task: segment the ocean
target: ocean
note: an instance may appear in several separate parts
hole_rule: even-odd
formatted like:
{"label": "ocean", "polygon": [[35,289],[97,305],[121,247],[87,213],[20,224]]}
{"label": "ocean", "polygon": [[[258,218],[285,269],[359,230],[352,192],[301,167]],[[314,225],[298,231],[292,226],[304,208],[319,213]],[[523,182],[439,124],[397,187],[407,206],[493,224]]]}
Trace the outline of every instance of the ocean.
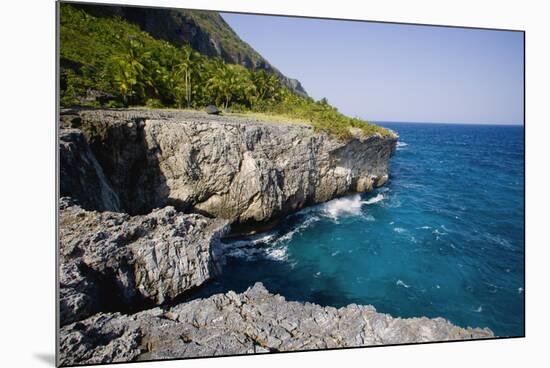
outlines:
{"label": "ocean", "polygon": [[288,300],[308,302],[339,307],[352,303],[373,305],[379,311],[397,317],[442,317],[460,326],[490,327],[497,336],[522,336],[524,332],[524,137],[523,126],[466,125],[404,123],[379,123],[399,133],[400,137],[396,152],[390,162],[390,181],[384,186],[369,193],[353,195],[308,208],[287,217],[272,231],[226,242],[224,246],[227,257],[220,276],[190,296],[194,298],[232,290],[241,292],[260,280],[271,292],[281,294]]}

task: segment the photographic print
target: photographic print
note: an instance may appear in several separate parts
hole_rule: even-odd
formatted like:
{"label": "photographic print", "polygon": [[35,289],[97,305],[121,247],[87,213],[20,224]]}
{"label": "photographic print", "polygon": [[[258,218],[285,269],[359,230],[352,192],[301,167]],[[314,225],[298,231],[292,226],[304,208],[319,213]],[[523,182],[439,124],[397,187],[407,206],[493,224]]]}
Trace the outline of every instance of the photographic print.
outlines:
{"label": "photographic print", "polygon": [[517,337],[524,337],[525,301],[524,37],[521,31],[132,6],[59,2],[57,10],[58,153],[57,360],[61,366],[192,358]]}

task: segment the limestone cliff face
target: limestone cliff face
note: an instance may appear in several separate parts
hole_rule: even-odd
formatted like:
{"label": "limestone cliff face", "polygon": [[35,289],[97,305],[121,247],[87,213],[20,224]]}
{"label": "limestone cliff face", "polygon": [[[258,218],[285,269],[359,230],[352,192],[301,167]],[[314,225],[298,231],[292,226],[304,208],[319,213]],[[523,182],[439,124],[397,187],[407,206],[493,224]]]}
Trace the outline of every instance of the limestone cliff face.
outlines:
{"label": "limestone cliff face", "polygon": [[59,246],[60,266],[60,322],[64,324],[82,319],[100,311],[131,311],[155,304],[161,304],[176,297],[186,291],[200,285],[213,277],[216,270],[212,249],[220,238],[228,230],[224,220],[210,219],[200,215],[179,213],[172,207],[154,210],[148,215],[130,216],[124,213],[88,211],[84,210],[64,196],[60,201],[60,242]]}
{"label": "limestone cliff face", "polygon": [[76,127],[83,131],[114,192],[118,195],[122,209],[130,213],[146,213],[154,208],[172,205],[181,211],[198,212],[213,217],[226,219],[235,225],[264,224],[309,205],[326,201],[349,193],[368,191],[384,183],[388,177],[388,161],[395,149],[396,137],[358,136],[347,142],[341,142],[322,134],[314,133],[311,127],[305,125],[272,123],[228,117],[214,117],[199,113],[151,111],[90,111],[66,111],[63,117],[66,126]]}
{"label": "limestone cliff face", "polygon": [[103,211],[109,210],[114,211],[121,211],[120,202],[117,194],[113,191],[99,164],[90,149],[85,137],[82,132],[76,129],[62,129],[59,135],[60,169],[60,195],[63,196],[71,195],[80,199],[82,206],[88,208]]}

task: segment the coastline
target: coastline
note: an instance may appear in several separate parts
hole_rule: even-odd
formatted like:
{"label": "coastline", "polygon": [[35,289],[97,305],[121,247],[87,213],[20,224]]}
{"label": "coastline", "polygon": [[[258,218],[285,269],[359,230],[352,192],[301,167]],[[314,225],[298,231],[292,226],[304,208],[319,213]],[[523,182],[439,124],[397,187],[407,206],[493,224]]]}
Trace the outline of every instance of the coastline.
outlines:
{"label": "coastline", "polygon": [[[213,327],[219,336],[231,335],[241,343],[221,339],[216,346],[225,347],[217,354],[238,354],[273,351],[494,337],[489,329],[462,329],[440,318],[397,319],[376,312],[374,307],[352,305],[338,310],[309,303],[288,302],[258,284],[242,294],[231,292],[180,304],[168,310],[156,307],[219,275],[219,258],[214,245],[229,232],[229,226],[261,226],[303,208],[348,194],[371,191],[387,182],[389,160],[396,148],[397,137],[357,136],[347,142],[340,142],[301,124],[281,124],[192,113],[133,110],[65,110],[61,116],[61,195],[71,197],[61,200],[61,291],[63,307],[61,342],[63,359],[67,364],[118,361],[145,358],[167,358],[215,355],[217,350],[202,349],[192,344]],[[242,317],[242,304],[261,309],[265,299],[279,304],[285,318],[312,319],[313,326],[301,326],[296,337],[287,329],[285,333],[265,320],[253,320],[252,325],[197,324],[195,313],[201,313],[212,322],[219,304],[241,308],[219,318],[223,321]],[[329,341],[317,329],[341,323],[342,318],[350,319],[362,329]],[[117,303],[108,310],[96,301],[113,295],[103,294],[106,289],[116,290]],[[155,336],[158,323],[173,323],[175,328],[166,332],[170,338]],[[196,329],[184,340],[172,336],[183,326]],[[104,324],[99,329],[92,326],[100,322]],[[310,346],[312,336],[319,338]],[[189,311],[183,315],[179,314],[182,308]],[[340,333],[349,332],[344,326]]]}

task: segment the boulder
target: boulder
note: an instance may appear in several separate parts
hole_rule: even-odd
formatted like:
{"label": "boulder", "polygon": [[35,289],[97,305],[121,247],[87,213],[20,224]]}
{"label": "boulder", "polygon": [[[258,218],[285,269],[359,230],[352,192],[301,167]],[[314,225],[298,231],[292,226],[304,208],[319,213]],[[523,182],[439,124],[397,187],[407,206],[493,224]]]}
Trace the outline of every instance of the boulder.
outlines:
{"label": "boulder", "polygon": [[205,109],[206,113],[212,115],[219,115],[221,112],[216,106],[212,105],[208,105]]}

